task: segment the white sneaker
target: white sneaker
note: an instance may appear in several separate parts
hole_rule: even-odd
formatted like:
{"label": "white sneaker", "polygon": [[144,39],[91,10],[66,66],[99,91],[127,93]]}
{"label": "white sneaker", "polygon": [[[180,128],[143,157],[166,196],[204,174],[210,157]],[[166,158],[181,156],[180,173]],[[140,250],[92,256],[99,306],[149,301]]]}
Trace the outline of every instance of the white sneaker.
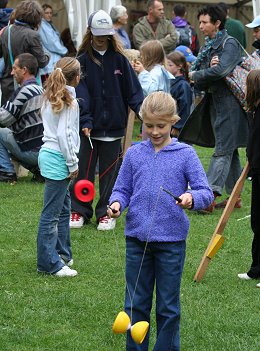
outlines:
{"label": "white sneaker", "polygon": [[260,283],[259,283],[255,286],[258,288],[260,288]]}
{"label": "white sneaker", "polygon": [[116,220],[115,218],[111,218],[108,216],[104,216],[99,219],[99,223],[97,229],[98,230],[103,230],[103,231],[107,230],[111,230],[115,228],[116,224]]}
{"label": "white sneaker", "polygon": [[240,273],[242,274],[238,274],[238,277],[243,280],[251,280],[252,278],[247,275],[249,274],[245,273]]}
{"label": "white sneaker", "polygon": [[61,256],[60,258],[61,262],[65,265],[69,267],[71,267],[74,263],[73,259],[69,260],[70,261],[65,261]]}
{"label": "white sneaker", "polygon": [[72,269],[67,266],[63,266],[59,271],[52,275],[59,277],[73,277],[77,275],[78,274],[77,271]]}
{"label": "white sneaker", "polygon": [[71,213],[70,222],[70,228],[82,228],[84,224],[84,220],[83,215],[82,217],[79,213],[73,212]]}

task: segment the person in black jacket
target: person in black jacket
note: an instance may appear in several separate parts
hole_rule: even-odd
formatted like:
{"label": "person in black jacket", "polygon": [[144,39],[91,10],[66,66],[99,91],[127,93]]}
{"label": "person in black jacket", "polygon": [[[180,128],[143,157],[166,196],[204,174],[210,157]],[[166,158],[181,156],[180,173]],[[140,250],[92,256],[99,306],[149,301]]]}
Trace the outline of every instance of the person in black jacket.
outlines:
{"label": "person in black jacket", "polygon": [[[118,170],[120,162],[121,140],[124,135],[127,124],[129,107],[138,114],[143,98],[143,92],[137,77],[124,53],[122,48],[116,37],[111,18],[105,11],[99,10],[91,15],[88,21],[88,28],[78,52],[78,59],[81,65],[82,76],[76,92],[80,108],[81,146],[79,154],[79,174],[76,182],[86,178],[94,183],[96,164],[99,159],[99,190],[100,196],[95,209],[95,213],[98,226],[98,230],[107,230],[115,228],[115,219],[107,217],[107,206]],[[72,211],[70,224],[72,228],[81,228],[84,222],[88,222],[93,215],[92,201],[88,202],[82,202],[76,197],[73,184],[71,188]]]}
{"label": "person in black jacket", "polygon": [[[260,131],[260,69],[256,70],[251,70],[247,78],[247,87],[246,100],[249,113],[248,112],[249,122],[249,136],[247,150],[247,155],[250,168],[250,173],[252,177],[252,186],[251,209],[251,227],[254,234],[252,245],[252,263],[250,268],[247,273],[242,273],[238,274],[238,278],[245,280],[256,279],[260,279],[260,219],[259,215],[260,201],[260,141],[259,137]],[[260,288],[260,282],[256,286]]]}

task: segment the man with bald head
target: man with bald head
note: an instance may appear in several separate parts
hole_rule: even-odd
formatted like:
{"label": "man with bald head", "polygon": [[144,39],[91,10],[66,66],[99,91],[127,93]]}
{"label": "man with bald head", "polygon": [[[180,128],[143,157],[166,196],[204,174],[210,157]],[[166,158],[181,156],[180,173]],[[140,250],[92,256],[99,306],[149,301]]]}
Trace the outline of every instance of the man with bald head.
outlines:
{"label": "man with bald head", "polygon": [[177,34],[174,25],[168,20],[164,16],[164,7],[162,1],[156,0],[148,0],[147,3],[147,16],[141,17],[136,24],[133,29],[133,40],[135,48],[138,50],[143,42],[156,39],[160,41],[163,46],[166,53],[174,50],[176,46],[177,42]]}

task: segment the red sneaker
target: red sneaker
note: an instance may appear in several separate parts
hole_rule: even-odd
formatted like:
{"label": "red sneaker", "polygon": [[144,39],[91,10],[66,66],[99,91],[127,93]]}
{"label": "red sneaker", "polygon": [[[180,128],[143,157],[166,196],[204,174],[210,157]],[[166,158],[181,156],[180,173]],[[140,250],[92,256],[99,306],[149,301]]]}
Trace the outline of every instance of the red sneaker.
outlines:
{"label": "red sneaker", "polygon": [[83,215],[82,217],[79,213],[73,212],[71,213],[70,222],[70,228],[82,228],[84,223],[84,220]]}

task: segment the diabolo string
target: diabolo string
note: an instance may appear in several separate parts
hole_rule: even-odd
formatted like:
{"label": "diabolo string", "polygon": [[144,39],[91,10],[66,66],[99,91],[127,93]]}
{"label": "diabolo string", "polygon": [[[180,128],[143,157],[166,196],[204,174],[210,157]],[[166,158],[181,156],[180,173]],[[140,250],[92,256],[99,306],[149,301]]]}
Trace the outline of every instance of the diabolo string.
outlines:
{"label": "diabolo string", "polygon": [[[93,154],[94,150],[92,142],[90,136],[88,136],[89,141],[91,148],[90,154],[87,166],[86,179],[87,180],[80,180],[76,182],[74,190],[76,196],[80,201],[84,202],[88,202],[93,200],[95,195],[95,190],[94,185],[95,184],[90,181],[88,181],[89,174],[93,158]],[[113,181],[114,181],[115,175],[117,171],[117,165],[119,161],[123,156],[123,155],[122,151],[115,160],[104,170],[102,174],[99,175],[99,181],[104,176],[114,167],[114,170],[112,175],[103,194],[100,196],[106,197]]]}
{"label": "diabolo string", "polygon": [[[149,242],[149,239],[151,234],[155,216],[157,209],[158,203],[162,192],[162,188],[160,187],[156,196],[156,198],[154,208],[151,212],[151,219],[150,224],[148,228],[145,244],[144,249],[141,260],[140,265],[136,279],[132,296],[126,279],[125,278],[125,271],[123,267],[121,265],[125,281],[127,293],[129,297],[130,303],[130,320],[132,323],[132,317],[133,305],[135,294],[137,289],[140,276],[144,260]],[[115,240],[116,250],[117,262],[119,262],[120,257],[118,241],[116,236],[115,229],[114,227],[113,231],[113,235]]]}

